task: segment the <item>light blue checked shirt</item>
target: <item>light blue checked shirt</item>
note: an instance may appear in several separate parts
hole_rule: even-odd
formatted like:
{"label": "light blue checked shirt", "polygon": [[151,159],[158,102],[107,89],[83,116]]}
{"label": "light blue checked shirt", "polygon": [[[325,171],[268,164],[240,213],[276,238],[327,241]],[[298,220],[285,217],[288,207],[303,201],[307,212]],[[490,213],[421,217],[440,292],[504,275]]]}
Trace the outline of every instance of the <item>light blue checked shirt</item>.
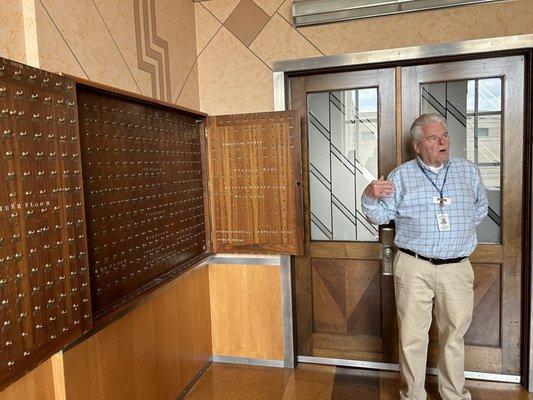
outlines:
{"label": "light blue checked shirt", "polygon": [[[396,230],[395,244],[399,247],[411,250],[423,256],[444,259],[469,256],[477,246],[476,227],[485,217],[488,211],[488,203],[486,194],[478,167],[467,159],[451,158],[449,162],[435,174],[418,159],[407,162],[394,169],[387,178],[395,184],[395,195],[388,199],[371,199],[363,193],[362,198],[363,212],[369,221],[381,225],[395,219]],[[433,197],[440,197],[439,193],[424,174],[420,167],[425,169],[427,174],[440,190],[446,174],[446,165],[450,165],[443,193],[445,198],[451,198],[451,204],[444,205],[443,210],[449,217],[450,231],[442,231],[438,230],[437,215],[440,211],[439,204],[434,204]]]}

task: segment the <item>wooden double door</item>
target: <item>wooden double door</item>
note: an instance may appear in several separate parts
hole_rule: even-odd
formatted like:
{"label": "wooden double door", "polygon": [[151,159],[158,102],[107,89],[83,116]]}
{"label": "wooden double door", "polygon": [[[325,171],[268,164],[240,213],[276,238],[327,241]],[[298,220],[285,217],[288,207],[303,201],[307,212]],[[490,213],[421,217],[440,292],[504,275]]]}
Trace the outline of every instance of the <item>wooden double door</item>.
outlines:
{"label": "wooden double door", "polygon": [[[475,293],[473,321],[465,337],[466,371],[513,375],[520,375],[522,278],[523,182],[524,58],[517,56],[426,65],[294,77],[290,81],[291,108],[299,112],[302,128],[302,146],[305,230],[305,254],[294,258],[295,323],[297,334],[297,353],[300,360],[319,357],[342,364],[347,360],[365,362],[374,367],[390,368],[398,362],[397,324],[390,262],[393,255],[389,251],[392,226],[374,226],[363,217],[360,200],[362,191],[370,181],[388,173],[398,165],[412,158],[409,139],[409,126],[420,113],[438,113],[446,118],[451,142],[451,155],[468,159],[477,164],[481,172],[489,200],[489,214],[477,229],[479,244],[471,258],[475,274]],[[428,367],[436,366],[438,355],[436,328],[431,326]]]}

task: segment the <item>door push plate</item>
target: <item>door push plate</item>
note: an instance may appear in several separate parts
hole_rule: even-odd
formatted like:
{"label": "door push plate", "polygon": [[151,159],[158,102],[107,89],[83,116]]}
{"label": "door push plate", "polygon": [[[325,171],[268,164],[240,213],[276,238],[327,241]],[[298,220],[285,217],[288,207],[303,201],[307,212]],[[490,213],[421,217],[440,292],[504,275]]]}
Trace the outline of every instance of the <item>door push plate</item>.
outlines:
{"label": "door push plate", "polygon": [[382,275],[393,275],[393,266],[394,252],[393,247],[394,233],[394,229],[390,227],[383,227],[380,231],[380,251],[381,263]]}

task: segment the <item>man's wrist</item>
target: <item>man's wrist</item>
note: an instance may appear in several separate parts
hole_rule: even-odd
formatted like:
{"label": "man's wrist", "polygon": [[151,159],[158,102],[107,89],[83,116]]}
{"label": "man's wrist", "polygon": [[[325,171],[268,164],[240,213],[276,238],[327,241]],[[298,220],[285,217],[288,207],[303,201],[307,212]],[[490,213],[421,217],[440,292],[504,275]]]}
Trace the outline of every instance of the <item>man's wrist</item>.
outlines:
{"label": "man's wrist", "polygon": [[362,204],[368,207],[370,207],[375,206],[378,202],[379,199],[377,198],[371,197],[367,195],[366,191],[364,191],[361,197]]}

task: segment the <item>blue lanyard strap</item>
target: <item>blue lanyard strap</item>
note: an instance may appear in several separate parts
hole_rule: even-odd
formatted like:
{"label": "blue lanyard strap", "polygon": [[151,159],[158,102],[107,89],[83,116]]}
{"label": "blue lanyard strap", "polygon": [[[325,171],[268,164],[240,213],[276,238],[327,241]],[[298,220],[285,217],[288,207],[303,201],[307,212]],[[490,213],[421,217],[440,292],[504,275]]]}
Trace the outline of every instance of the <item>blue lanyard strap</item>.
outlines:
{"label": "blue lanyard strap", "polygon": [[447,177],[450,166],[449,163],[446,169],[444,180],[441,189],[439,189],[435,183],[424,169],[417,160],[417,163],[419,167],[423,173],[440,195],[439,201],[441,206],[444,204],[443,202],[444,197],[443,192]]}

